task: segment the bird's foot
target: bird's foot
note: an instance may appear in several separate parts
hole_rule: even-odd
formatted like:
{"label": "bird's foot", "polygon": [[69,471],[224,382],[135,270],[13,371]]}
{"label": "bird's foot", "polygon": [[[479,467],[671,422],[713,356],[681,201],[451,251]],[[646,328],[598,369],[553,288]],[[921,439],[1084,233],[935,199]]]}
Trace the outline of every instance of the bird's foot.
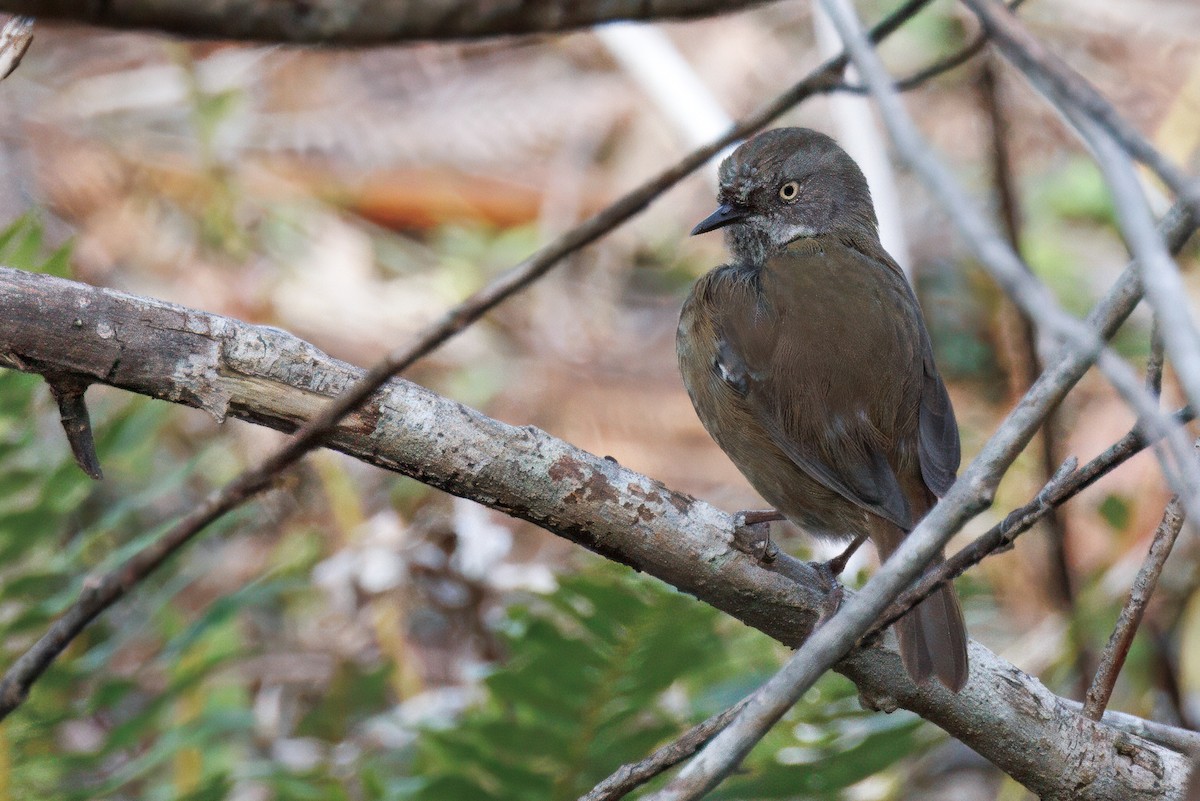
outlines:
{"label": "bird's foot", "polygon": [[825,562],[812,563],[822,582],[826,594],[816,626],[820,626],[837,612],[844,598],[844,588],[840,581],[840,575],[844,570],[849,559],[866,540],[866,535],[859,535],[837,556]]}
{"label": "bird's foot", "polygon": [[733,539],[734,547],[760,561],[772,563],[778,554],[778,548],[770,539],[770,522],[783,520],[784,516],[776,510],[751,510],[737,512],[734,516]]}
{"label": "bird's foot", "polygon": [[824,563],[824,569],[835,578],[841,575],[845,568],[849,560],[867,539],[867,535],[859,533],[839,555]]}

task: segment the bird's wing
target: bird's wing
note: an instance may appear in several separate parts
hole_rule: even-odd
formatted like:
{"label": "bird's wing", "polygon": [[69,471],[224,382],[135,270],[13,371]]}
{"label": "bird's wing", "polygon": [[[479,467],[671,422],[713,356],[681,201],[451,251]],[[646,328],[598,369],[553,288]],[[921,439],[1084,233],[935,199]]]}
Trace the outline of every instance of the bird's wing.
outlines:
{"label": "bird's wing", "polygon": [[958,428],[953,409],[944,383],[936,367],[929,338],[922,326],[923,344],[923,381],[919,417],[919,458],[922,476],[927,487],[938,497],[944,496],[954,482],[961,458],[961,448]]}
{"label": "bird's wing", "polygon": [[803,316],[765,308],[754,292],[730,292],[724,299],[719,314],[716,372],[743,401],[747,410],[772,440],[773,444],[809,477],[845,499],[907,531],[913,527],[911,508],[883,449],[861,430],[854,430],[861,421],[805,420],[797,415],[797,382],[821,382],[820,376],[806,375],[814,350],[780,347],[780,343],[811,343],[810,332],[788,328],[806,325]]}

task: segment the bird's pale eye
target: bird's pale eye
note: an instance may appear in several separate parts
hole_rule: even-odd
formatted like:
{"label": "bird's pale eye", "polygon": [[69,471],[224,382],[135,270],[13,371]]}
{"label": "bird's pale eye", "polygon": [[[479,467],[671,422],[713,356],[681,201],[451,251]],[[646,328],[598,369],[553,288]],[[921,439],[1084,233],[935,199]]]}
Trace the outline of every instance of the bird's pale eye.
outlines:
{"label": "bird's pale eye", "polygon": [[781,186],[778,193],[780,198],[786,202],[793,202],[798,196],[800,187],[798,182],[794,181],[789,181]]}

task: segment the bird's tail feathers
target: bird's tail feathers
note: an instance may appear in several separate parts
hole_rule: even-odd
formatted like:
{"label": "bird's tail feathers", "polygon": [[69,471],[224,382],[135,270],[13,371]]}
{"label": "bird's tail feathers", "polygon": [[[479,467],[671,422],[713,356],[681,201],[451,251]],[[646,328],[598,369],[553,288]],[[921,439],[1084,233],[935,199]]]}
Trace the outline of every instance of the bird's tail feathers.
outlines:
{"label": "bird's tail feathers", "polygon": [[[953,587],[946,583],[910,611],[895,624],[902,661],[911,678],[919,684],[926,684],[935,678],[953,692],[958,692],[968,679],[967,636],[962,611]],[[880,552],[881,560],[886,560],[899,546],[906,533],[890,523],[878,519],[871,536]],[[941,561],[940,555],[935,564]]]}

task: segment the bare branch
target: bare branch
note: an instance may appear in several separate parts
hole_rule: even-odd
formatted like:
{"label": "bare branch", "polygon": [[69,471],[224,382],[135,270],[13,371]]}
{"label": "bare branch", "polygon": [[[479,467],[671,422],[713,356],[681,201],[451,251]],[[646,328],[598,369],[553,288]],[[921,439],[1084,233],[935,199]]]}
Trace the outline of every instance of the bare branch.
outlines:
{"label": "bare branch", "polygon": [[466,39],[496,36],[563,32],[618,20],[650,21],[702,17],[753,7],[769,0],[543,0],[539,2],[488,2],[484,0],[324,0],[320,2],[278,2],[274,0],[121,0],[99,3],[88,0],[0,0],[0,11],[121,29],[150,30],[194,38],[245,40],[270,43],[299,43],[356,46],[429,40]]}
{"label": "bare branch", "polygon": [[[585,453],[534,428],[508,426],[406,381],[393,380],[325,438],[325,445],[539,525],[571,541],[655,576],[794,647],[806,636],[827,601],[820,577],[806,564],[780,554],[769,569],[732,546],[732,517],[607,460]],[[0,268],[0,363],[35,373],[57,368],[129,390],[288,431],[319,412],[327,400],[362,378],[362,373],[282,331],[51,277]],[[1187,761],[1171,751],[1082,718],[1040,684],[980,645],[971,645],[972,681],[959,695],[913,686],[891,644],[858,650],[837,665],[878,708],[910,708],[941,727],[1045,797],[1146,800],[1179,783]],[[80,599],[0,680],[0,713],[9,711],[75,630],[131,589],[151,565],[141,553],[107,575],[87,581]],[[1089,790],[1075,796],[1076,776],[1061,769],[1068,761],[1101,777]]]}
{"label": "bare branch", "polygon": [[1155,533],[1145,560],[1140,568],[1131,588],[1130,593],[1102,656],[1100,665],[1086,694],[1083,715],[1098,721],[1102,716],[1159,577],[1183,525],[1184,515],[1182,505],[1177,496],[1169,501]]}

